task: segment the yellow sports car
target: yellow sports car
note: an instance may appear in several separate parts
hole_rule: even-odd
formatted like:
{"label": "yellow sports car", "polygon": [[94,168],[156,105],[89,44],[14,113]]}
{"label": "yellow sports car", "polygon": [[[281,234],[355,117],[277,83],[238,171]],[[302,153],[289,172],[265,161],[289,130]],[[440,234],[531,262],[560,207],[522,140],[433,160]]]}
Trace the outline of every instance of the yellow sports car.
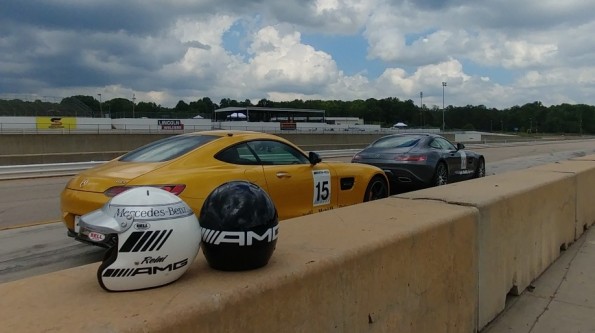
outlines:
{"label": "yellow sports car", "polygon": [[78,220],[80,216],[100,208],[112,197],[135,186],[155,186],[175,194],[185,201],[199,217],[204,199],[219,185],[232,180],[246,180],[258,185],[268,193],[277,208],[280,220],[314,213],[386,197],[389,193],[388,181],[382,169],[364,164],[336,162],[322,162],[320,156],[314,152],[306,153],[286,139],[270,134],[256,132],[219,130],[178,135],[159,140],[139,148],[99,166],[83,171],[70,180],[61,194],[61,204],[62,218],[68,230],[68,235],[80,241],[95,243],[79,233]]}

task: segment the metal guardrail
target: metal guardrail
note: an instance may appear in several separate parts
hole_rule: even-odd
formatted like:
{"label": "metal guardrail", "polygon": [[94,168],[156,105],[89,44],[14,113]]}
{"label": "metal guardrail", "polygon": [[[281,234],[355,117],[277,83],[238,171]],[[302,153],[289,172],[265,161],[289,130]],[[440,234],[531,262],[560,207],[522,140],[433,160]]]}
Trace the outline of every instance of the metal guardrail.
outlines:
{"label": "metal guardrail", "polygon": [[64,176],[73,175],[83,170],[105,163],[104,161],[92,162],[59,163],[47,164],[16,165],[0,166],[0,180],[47,177],[52,176]]}
{"label": "metal guardrail", "polygon": [[[4,166],[0,166],[0,180],[24,179],[29,178],[36,178],[74,175],[83,170],[88,169],[101,164],[106,163],[106,161],[92,161],[88,162],[57,163],[47,164],[14,165]],[[318,151],[318,152],[322,158],[343,157],[351,156],[362,149],[345,149],[341,150],[330,150]]]}

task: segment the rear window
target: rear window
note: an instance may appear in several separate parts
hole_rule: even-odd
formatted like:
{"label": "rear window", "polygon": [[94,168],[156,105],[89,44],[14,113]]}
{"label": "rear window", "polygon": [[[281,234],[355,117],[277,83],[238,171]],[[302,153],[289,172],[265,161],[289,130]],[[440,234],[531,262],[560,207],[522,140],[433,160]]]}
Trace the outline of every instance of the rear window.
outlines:
{"label": "rear window", "polygon": [[416,136],[396,136],[390,137],[381,138],[371,144],[372,147],[381,148],[400,148],[411,147],[415,145],[420,141],[420,137]]}
{"label": "rear window", "polygon": [[118,161],[131,162],[162,162],[171,160],[183,155],[205,144],[218,138],[218,136],[198,135],[191,136],[175,136],[159,140],[136,149],[122,156]]}

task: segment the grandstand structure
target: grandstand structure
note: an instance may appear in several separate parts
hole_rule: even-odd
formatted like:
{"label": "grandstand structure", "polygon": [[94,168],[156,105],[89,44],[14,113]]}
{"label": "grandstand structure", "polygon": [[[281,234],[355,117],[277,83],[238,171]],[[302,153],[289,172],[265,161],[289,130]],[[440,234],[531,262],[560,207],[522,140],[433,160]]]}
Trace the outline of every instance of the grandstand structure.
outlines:
{"label": "grandstand structure", "polygon": [[213,116],[213,121],[236,121],[259,122],[302,123],[300,122],[317,123],[325,123],[329,125],[364,125],[364,120],[357,117],[327,117],[325,111],[326,110],[312,109],[282,108],[276,108],[250,106],[246,107],[227,107],[215,110]]}
{"label": "grandstand structure", "polygon": [[213,121],[236,121],[259,122],[276,122],[287,123],[312,122],[325,123],[326,119],[324,110],[312,109],[277,108],[276,108],[248,106],[246,107],[227,107],[214,110]]}

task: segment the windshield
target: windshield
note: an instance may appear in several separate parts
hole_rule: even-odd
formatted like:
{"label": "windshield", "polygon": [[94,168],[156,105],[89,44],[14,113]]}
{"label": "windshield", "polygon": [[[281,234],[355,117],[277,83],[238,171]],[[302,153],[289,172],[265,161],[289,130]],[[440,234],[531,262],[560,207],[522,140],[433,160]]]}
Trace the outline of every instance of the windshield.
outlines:
{"label": "windshield", "polygon": [[168,161],[183,155],[190,151],[218,138],[217,136],[197,135],[191,136],[175,136],[159,140],[134,150],[122,156],[118,161],[131,162],[161,162]]}
{"label": "windshield", "polygon": [[382,138],[371,144],[371,147],[382,148],[400,148],[411,147],[415,145],[420,141],[420,137],[416,136],[391,136]]}

